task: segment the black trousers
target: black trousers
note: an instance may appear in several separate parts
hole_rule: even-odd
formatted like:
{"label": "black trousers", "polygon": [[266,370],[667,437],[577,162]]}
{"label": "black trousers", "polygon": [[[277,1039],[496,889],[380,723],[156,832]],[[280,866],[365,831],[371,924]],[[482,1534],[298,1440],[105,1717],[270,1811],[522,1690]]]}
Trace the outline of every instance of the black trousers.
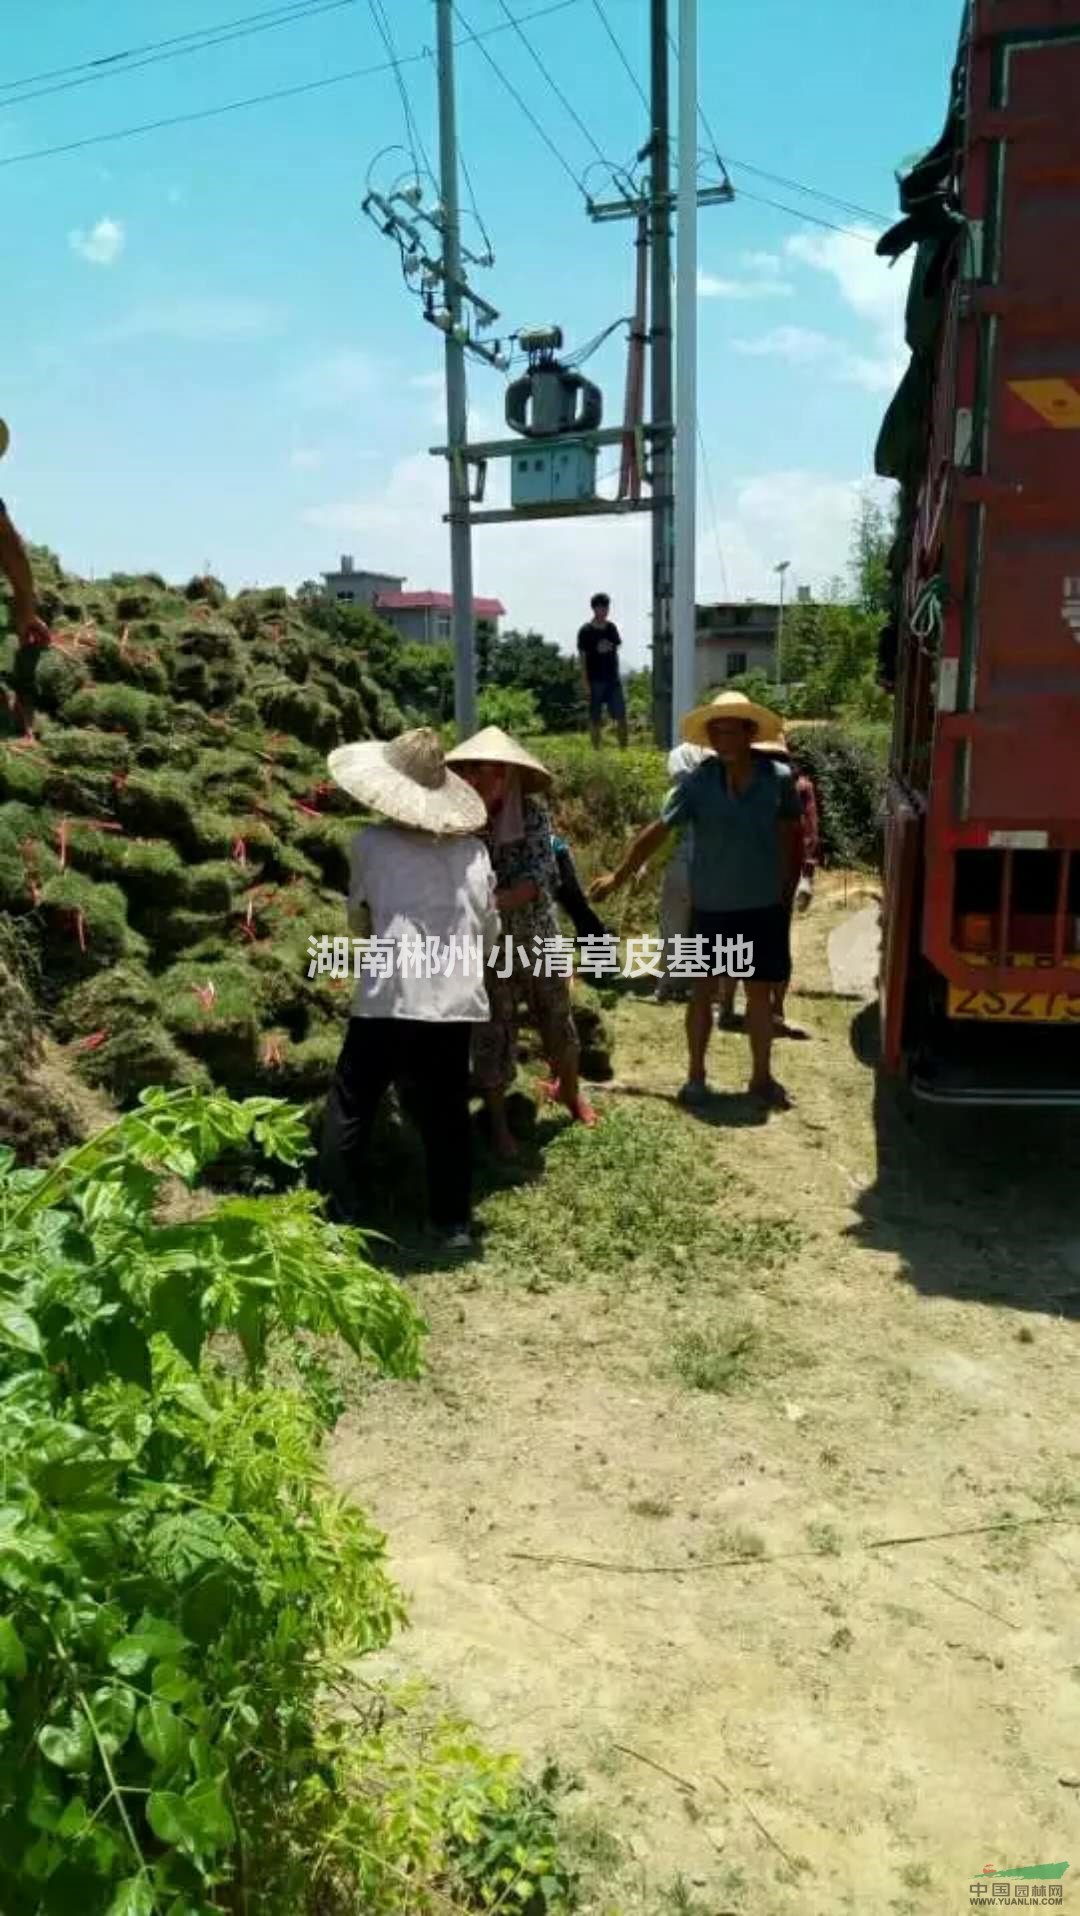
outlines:
{"label": "black trousers", "polygon": [[362,1225],[369,1222],[368,1163],[371,1135],[379,1104],[392,1084],[397,1087],[421,1134],[426,1163],[429,1214],[432,1223],[440,1228],[466,1224],[470,1219],[472,1172],[469,1100],[471,1024],[351,1017],[328,1100],[320,1163],[320,1183],[334,1221]]}

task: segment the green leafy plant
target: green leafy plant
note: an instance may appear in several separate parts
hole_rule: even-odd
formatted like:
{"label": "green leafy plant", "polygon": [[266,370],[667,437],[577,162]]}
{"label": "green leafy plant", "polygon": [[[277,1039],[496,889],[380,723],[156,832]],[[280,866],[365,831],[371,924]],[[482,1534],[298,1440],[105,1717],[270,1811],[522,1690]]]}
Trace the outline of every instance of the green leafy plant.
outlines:
{"label": "green leafy plant", "polygon": [[288,1164],[304,1155],[307,1133],[300,1113],[273,1100],[149,1091],[135,1111],[45,1171],[16,1171],[10,1153],[0,1155],[0,1900],[5,1916],[45,1916],[78,1909],[87,1916],[199,1916],[212,1909],[296,1910],[308,1905],[314,1838],[309,1784],[327,1769],[318,1701],[342,1659],[385,1643],[402,1610],[383,1567],[383,1542],[360,1511],[332,1497],[319,1464],[318,1394],[268,1388],[263,1369],[274,1336],[335,1332],[360,1356],[397,1375],[417,1370],[421,1325],[404,1292],[366,1263],[358,1236],[326,1226],[313,1196],[226,1201],[175,1223],[161,1219],[162,1192],[246,1141]]}

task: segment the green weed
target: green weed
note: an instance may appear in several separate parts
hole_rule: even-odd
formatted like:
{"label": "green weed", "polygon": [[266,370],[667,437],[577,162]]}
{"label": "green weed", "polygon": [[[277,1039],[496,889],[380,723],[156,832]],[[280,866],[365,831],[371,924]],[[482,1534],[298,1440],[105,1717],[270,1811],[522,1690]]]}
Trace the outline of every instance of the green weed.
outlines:
{"label": "green weed", "polygon": [[751,1322],[744,1321],[733,1325],[689,1332],[676,1342],[674,1353],[674,1363],[677,1374],[689,1388],[708,1393],[727,1394],[748,1384],[761,1346],[760,1332]]}

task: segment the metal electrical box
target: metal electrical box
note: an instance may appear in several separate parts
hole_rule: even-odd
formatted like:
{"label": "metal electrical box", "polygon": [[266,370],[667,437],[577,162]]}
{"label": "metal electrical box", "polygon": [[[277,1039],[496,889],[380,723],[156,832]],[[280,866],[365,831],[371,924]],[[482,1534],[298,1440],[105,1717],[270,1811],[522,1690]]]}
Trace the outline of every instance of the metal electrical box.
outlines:
{"label": "metal electrical box", "polygon": [[597,450],[584,442],[565,443],[548,448],[534,442],[513,455],[511,461],[511,505],[516,507],[589,500],[595,498]]}

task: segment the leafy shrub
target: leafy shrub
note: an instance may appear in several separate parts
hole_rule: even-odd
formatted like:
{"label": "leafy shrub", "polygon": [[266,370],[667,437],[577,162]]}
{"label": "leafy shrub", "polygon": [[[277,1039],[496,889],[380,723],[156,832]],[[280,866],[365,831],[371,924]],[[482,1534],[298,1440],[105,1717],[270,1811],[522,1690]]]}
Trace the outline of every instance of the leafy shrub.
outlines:
{"label": "leafy shrub", "polygon": [[[165,1178],[188,1182],[223,1149],[247,1139],[286,1164],[298,1161],[305,1136],[298,1113],[267,1099],[237,1107],[221,1096],[153,1092],[136,1111],[44,1172],[15,1172],[9,1152],[0,1156],[0,1591],[0,1906],[8,1916],[79,1910],[86,1916],[199,1916],[211,1907],[247,1907],[275,1916],[313,1907],[312,1876],[347,1864],[342,1795],[332,1738],[320,1737],[319,1698],[344,1676],[342,1660],[384,1644],[402,1609],[383,1567],[383,1544],[361,1513],[331,1497],[318,1457],[319,1426],[312,1392],[268,1386],[265,1365],[273,1337],[336,1332],[360,1358],[401,1376],[417,1371],[420,1324],[403,1292],[371,1268],[355,1235],[325,1226],[310,1196],[231,1201],[164,1228],[155,1219]],[[234,1340],[243,1368],[226,1367],[221,1334]]]}
{"label": "leafy shrub", "polygon": [[520,737],[538,733],[543,729],[538,701],[534,693],[521,687],[489,685],[480,692],[477,702],[477,728],[492,725],[498,726],[508,733]]}
{"label": "leafy shrub", "polygon": [[877,866],[881,863],[885,791],[885,769],[874,749],[839,726],[800,729],[795,723],[789,733],[797,761],[813,781],[818,801],[822,859],[825,864]]}

